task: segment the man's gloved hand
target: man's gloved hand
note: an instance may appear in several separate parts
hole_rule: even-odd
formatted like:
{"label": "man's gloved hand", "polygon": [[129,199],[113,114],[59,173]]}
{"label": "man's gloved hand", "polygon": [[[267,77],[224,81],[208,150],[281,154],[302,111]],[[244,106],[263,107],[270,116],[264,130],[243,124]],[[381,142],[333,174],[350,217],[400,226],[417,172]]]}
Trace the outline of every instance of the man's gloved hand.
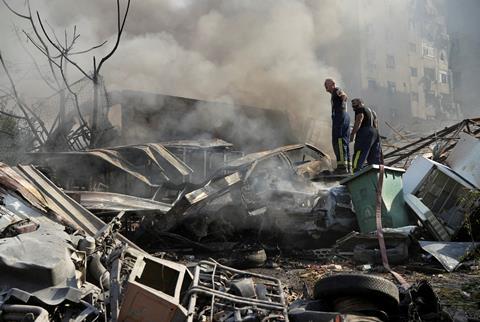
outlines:
{"label": "man's gloved hand", "polygon": [[350,142],[354,142],[355,138],[354,134],[353,136],[352,134],[350,137]]}

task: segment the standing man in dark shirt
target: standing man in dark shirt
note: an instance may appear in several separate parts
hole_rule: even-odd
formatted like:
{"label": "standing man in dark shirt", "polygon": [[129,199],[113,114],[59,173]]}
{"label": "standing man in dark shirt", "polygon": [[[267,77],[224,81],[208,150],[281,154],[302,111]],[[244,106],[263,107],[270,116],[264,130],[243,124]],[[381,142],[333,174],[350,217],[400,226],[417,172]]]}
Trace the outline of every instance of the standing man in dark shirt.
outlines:
{"label": "standing man in dark shirt", "polygon": [[332,143],[337,162],[337,167],[335,172],[341,174],[348,174],[350,171],[350,155],[349,151],[350,133],[350,117],[346,109],[346,105],[348,97],[340,88],[336,87],[334,79],[327,78],[324,85],[327,92],[331,93],[331,103],[332,109],[331,113],[332,119]]}
{"label": "standing man in dark shirt", "polygon": [[363,100],[359,98],[352,99],[352,107],[355,113],[355,121],[350,140],[355,141],[353,159],[353,172],[359,171],[362,167],[366,160],[368,165],[375,164],[380,164],[381,160],[381,149],[378,128],[378,123],[376,114],[370,107],[365,107]]}

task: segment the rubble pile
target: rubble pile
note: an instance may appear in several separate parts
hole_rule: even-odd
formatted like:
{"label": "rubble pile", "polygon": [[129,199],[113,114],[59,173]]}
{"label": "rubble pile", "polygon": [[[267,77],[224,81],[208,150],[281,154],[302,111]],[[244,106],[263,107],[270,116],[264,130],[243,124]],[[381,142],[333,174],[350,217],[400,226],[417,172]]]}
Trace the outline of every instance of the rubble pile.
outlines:
{"label": "rubble pile", "polygon": [[[455,135],[439,142],[434,159],[419,154],[425,146],[420,141],[408,156],[409,161],[406,169],[377,165],[370,166],[351,176],[335,176],[328,155],[312,145],[298,144],[247,154],[234,150],[233,144],[220,140],[198,140],[143,144],[70,152],[32,152],[29,165],[0,165],[0,321],[348,321],[455,321],[474,321],[475,313],[450,312],[444,308],[434,285],[423,279],[412,279],[408,272],[433,272],[440,274],[464,270],[479,278],[478,237],[480,221],[480,171],[477,159],[480,155],[479,120],[467,120],[443,133]],[[293,290],[279,274],[290,258],[307,261],[298,272],[304,291]],[[478,312],[478,289],[473,288],[465,292]],[[396,163],[403,162],[408,149],[388,155]]]}

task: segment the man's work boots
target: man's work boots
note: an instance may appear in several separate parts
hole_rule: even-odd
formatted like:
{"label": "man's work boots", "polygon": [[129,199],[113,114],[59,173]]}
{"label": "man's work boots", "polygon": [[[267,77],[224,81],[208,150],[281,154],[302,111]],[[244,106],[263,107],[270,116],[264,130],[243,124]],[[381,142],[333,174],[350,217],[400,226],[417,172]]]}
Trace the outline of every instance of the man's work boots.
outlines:
{"label": "man's work boots", "polygon": [[340,175],[349,175],[351,173],[349,169],[350,168],[348,168],[344,166],[340,166],[336,168],[333,172],[333,174]]}

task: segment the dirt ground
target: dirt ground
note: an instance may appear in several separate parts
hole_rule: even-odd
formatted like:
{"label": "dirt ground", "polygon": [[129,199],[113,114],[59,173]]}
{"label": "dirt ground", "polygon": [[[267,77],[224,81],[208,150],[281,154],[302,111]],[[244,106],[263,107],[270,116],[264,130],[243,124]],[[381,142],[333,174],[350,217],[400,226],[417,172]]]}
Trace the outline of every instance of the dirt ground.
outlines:
{"label": "dirt ground", "polygon": [[[421,280],[428,280],[436,292],[441,304],[452,316],[458,311],[463,311],[471,318],[480,318],[480,271],[478,267],[461,269],[460,271],[451,273],[444,272],[432,274],[417,272],[409,269],[405,266],[394,266],[393,269],[404,277],[408,283],[412,284]],[[375,267],[369,271],[363,271],[360,266],[355,266],[352,262],[344,260],[320,264],[312,262],[283,259],[271,268],[258,268],[249,270],[259,273],[272,276],[281,280],[287,292],[289,302],[302,297],[306,289],[311,296],[315,282],[321,278],[330,274],[347,273],[360,273],[373,274],[384,277],[394,282],[394,277],[389,273],[384,271],[382,267]]]}

